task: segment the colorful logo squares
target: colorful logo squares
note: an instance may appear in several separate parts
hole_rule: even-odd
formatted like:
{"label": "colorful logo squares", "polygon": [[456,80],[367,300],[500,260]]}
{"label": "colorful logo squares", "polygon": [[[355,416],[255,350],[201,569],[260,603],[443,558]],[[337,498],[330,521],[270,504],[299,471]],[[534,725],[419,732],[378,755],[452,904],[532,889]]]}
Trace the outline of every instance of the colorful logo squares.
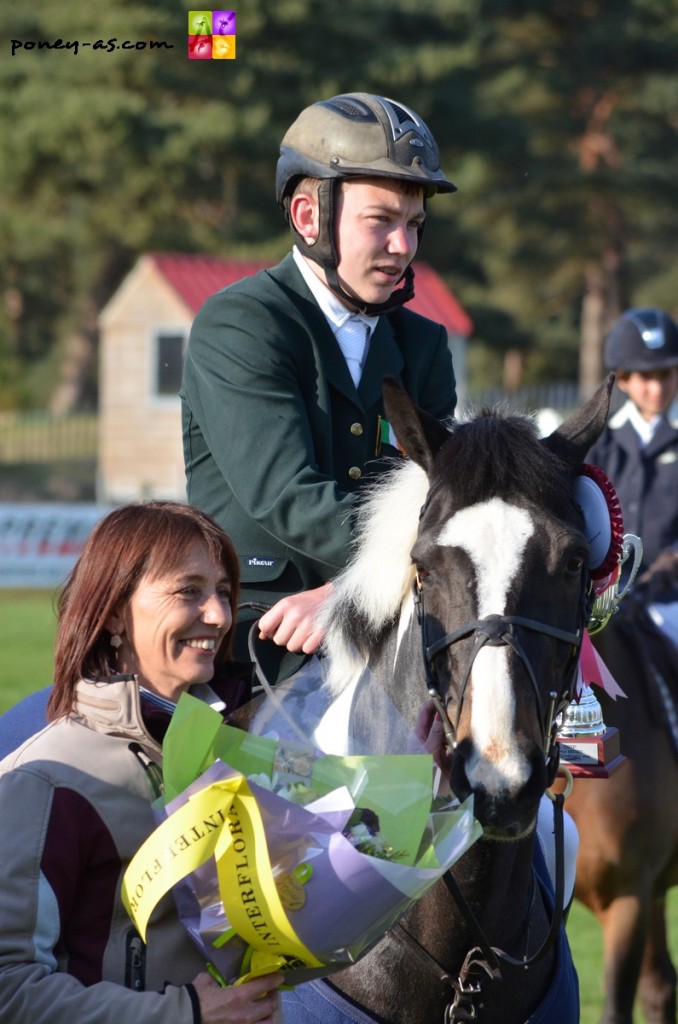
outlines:
{"label": "colorful logo squares", "polygon": [[236,59],[236,12],[232,10],[218,10],[216,11],[188,11],[188,55],[190,59]]}

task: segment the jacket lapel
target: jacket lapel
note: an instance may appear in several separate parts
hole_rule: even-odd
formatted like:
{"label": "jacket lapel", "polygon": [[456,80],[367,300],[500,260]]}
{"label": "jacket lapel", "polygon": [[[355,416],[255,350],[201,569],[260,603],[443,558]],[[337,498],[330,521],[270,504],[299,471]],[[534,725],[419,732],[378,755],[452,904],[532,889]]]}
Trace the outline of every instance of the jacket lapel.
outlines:
{"label": "jacket lapel", "polygon": [[647,446],[645,451],[648,458],[653,456],[669,445],[675,445],[678,437],[678,431],[667,419],[663,419],[659,424],[651,440]]}
{"label": "jacket lapel", "polygon": [[354,385],[345,359],[337,341],[325,317],[307,286],[294,261],[293,255],[289,255],[270,273],[283,287],[300,314],[301,320],[305,323],[313,340],[314,347],[322,364],[328,382],[359,408],[361,403]]}
{"label": "jacket lapel", "polygon": [[619,426],[614,428],[614,434],[616,441],[623,450],[633,459],[638,459],[640,450],[640,440],[635,430],[629,421],[627,420]]}

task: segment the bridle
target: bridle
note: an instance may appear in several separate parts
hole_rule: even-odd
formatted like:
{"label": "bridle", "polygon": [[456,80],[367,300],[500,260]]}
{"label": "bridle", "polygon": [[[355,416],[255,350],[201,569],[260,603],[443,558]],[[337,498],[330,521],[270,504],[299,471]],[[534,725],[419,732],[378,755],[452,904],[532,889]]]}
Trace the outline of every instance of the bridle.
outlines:
{"label": "bridle", "polygon": [[[413,583],[413,599],[421,635],[427,688],[444,728],[448,753],[452,753],[458,743],[456,738],[464,699],[475,659],[484,646],[507,646],[518,656],[526,670],[537,706],[542,727],[543,748],[548,771],[548,786],[552,784],[558,769],[557,719],[572,700],[576,680],[577,668],[585,624],[588,620],[592,599],[590,584],[583,577],[577,624],[573,632],[523,616],[493,614],[467,623],[429,644],[424,591],[418,572]],[[522,644],[516,627],[551,637],[570,645],[572,649],[559,691],[549,691],[548,706],[544,708],[536,677]],[[459,686],[454,725],[450,721],[441,688],[436,659],[454,643],[471,636],[475,639]]]}
{"label": "bridle", "polygon": [[[582,585],[575,630],[569,631],[523,616],[493,614],[467,623],[433,642],[429,642],[423,585],[418,573],[413,584],[413,596],[422,642],[427,689],[444,728],[448,753],[454,752],[464,698],[475,659],[483,646],[507,646],[516,653],[526,670],[539,713],[549,788],[552,784],[559,768],[559,747],[556,737],[558,716],[572,699],[584,629],[591,613],[593,593],[587,571],[582,570]],[[502,964],[527,968],[543,959],[556,943],[563,919],[564,887],[564,841],[563,808],[566,793],[555,794],[546,789],[554,804],[554,830],[556,855],[554,908],[548,932],[540,946],[532,955],[518,958],[490,944],[451,872],[447,871],[443,879],[477,942],[466,956],[459,974],[455,979],[400,923],[393,931],[427,967],[452,988],[455,996],[445,1009],[444,1024],[460,1024],[477,1019],[475,1003],[484,980],[500,980]],[[525,629],[567,643],[572,648],[559,691],[549,691],[548,704],[545,709],[533,668],[520,640],[518,631]],[[437,659],[454,644],[468,637],[474,638],[472,647],[458,693],[454,723],[450,722],[440,684]]]}

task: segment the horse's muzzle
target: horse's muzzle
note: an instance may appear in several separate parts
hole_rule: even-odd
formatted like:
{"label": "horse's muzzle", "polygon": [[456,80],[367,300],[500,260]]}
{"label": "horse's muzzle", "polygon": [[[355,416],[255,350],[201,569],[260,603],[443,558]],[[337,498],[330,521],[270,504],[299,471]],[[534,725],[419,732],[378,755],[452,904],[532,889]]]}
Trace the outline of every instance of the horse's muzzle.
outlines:
{"label": "horse's muzzle", "polygon": [[541,797],[547,785],[546,771],[542,750],[535,744],[527,757],[527,769],[524,779],[513,780],[504,777],[499,768],[480,756],[472,740],[466,737],[459,742],[451,758],[450,785],[457,798],[462,801],[472,795],[474,800],[474,815],[483,827],[485,837],[495,839],[518,839],[531,831],[535,822]]}

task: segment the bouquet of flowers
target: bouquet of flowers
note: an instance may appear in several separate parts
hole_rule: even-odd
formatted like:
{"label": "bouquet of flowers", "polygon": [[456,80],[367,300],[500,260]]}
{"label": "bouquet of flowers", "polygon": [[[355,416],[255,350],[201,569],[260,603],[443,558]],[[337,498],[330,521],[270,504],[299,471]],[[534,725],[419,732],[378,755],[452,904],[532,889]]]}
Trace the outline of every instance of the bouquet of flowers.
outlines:
{"label": "bouquet of flowers", "polygon": [[375,943],[482,834],[469,801],[462,805],[452,798],[435,796],[433,758],[427,753],[327,755],[308,742],[274,731],[259,736],[225,725],[217,711],[189,695],[181,695],[163,746],[164,797],[155,804],[160,824],[131,862],[123,881],[123,901],[143,938],[151,912],[161,897],[172,888],[181,920],[215,974],[227,984],[280,969],[292,985],[350,966]]}

